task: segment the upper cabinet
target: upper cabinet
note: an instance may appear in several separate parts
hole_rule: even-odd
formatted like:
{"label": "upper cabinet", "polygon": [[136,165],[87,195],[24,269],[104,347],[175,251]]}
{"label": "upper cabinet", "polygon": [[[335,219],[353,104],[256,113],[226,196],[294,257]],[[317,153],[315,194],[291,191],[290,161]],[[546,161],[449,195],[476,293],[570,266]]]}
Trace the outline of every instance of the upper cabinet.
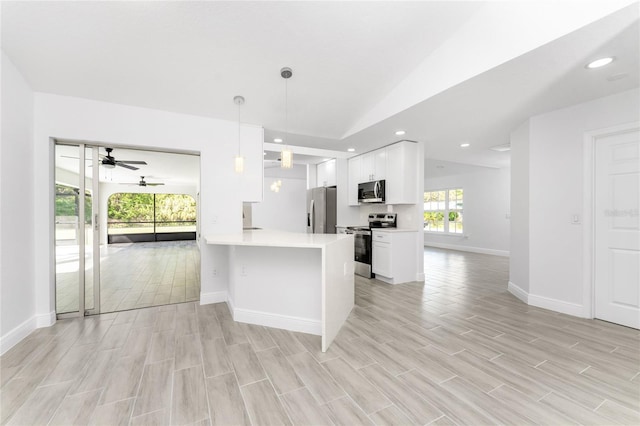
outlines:
{"label": "upper cabinet", "polygon": [[385,185],[386,191],[386,204],[413,204],[417,203],[417,167],[416,163],[417,147],[416,143],[403,141],[386,147],[386,156],[387,176]]}
{"label": "upper cabinet", "polygon": [[349,205],[358,205],[358,183],[368,182],[378,180],[385,180],[386,204],[415,204],[417,199],[416,195],[417,187],[417,169],[416,164],[417,146],[415,142],[402,141],[389,146],[348,159],[348,199]]}
{"label": "upper cabinet", "polygon": [[328,187],[337,185],[336,172],[336,159],[332,159],[318,164],[316,165],[317,186]]}
{"label": "upper cabinet", "polygon": [[386,149],[384,148],[361,155],[362,160],[360,175],[360,181],[367,182],[386,179]]}
{"label": "upper cabinet", "polygon": [[348,204],[352,206],[358,206],[358,183],[362,182],[361,178],[362,162],[362,156],[357,156],[349,159],[348,162]]}

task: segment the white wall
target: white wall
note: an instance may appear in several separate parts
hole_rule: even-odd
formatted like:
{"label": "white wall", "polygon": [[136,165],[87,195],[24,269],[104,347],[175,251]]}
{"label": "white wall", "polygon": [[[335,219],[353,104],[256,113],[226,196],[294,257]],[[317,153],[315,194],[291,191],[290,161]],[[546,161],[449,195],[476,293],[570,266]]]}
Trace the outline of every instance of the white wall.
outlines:
{"label": "white wall", "polygon": [[462,188],[464,192],[464,234],[445,235],[425,232],[424,245],[483,253],[508,256],[509,252],[509,234],[510,224],[507,216],[509,212],[510,198],[510,172],[509,168],[497,169],[484,167],[468,166],[462,168],[461,172],[452,175],[434,176],[434,172],[426,171],[424,187],[428,191],[456,188]]}
{"label": "white wall", "polygon": [[511,134],[511,195],[510,270],[509,285],[517,287],[514,291],[520,290],[519,295],[529,292],[529,210],[530,206],[529,195],[529,161],[530,123],[528,119]]}
{"label": "white wall", "polygon": [[[54,298],[53,213],[53,143],[51,138],[91,141],[102,145],[150,148],[201,153],[200,223],[202,235],[241,231],[242,225],[242,190],[245,186],[244,175],[234,173],[232,160],[237,148],[237,122],[227,121],[55,95],[35,93],[34,169],[34,224],[35,241],[34,256],[36,291],[36,314],[49,315],[54,312]],[[226,250],[201,244],[201,301],[206,303],[226,300],[228,256]],[[243,125],[242,138],[243,149],[258,150],[247,155],[262,158],[263,131],[261,127]]]}
{"label": "white wall", "polygon": [[33,330],[37,325],[35,302],[34,260],[33,256],[34,244],[33,214],[34,210],[34,166],[32,141],[34,118],[33,111],[34,95],[28,84],[3,51],[1,57],[1,104],[0,185],[0,353],[3,353]]}
{"label": "white wall", "polygon": [[584,316],[591,312],[584,299],[582,225],[572,223],[572,215],[584,216],[583,205],[583,149],[585,132],[637,121],[640,114],[640,92],[635,89],[530,118],[530,151],[528,161],[530,170],[528,188],[524,186],[526,182],[513,182],[515,191],[529,192],[529,286],[528,303],[574,315]]}
{"label": "white wall", "polygon": [[[252,226],[267,229],[306,233],[306,200],[307,186],[306,175],[304,178],[296,177],[281,177],[285,174],[275,175],[267,169],[265,171],[263,202],[252,204]],[[282,182],[279,192],[274,192],[270,190],[271,183],[278,180]]]}

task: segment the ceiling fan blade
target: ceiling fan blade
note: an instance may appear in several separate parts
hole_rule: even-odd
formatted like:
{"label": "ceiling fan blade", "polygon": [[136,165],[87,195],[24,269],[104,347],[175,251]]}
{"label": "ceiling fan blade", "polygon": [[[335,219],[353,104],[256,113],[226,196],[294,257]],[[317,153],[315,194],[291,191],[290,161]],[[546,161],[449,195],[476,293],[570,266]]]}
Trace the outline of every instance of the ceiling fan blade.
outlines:
{"label": "ceiling fan blade", "polygon": [[132,170],[139,170],[139,168],[137,167],[131,166],[123,163],[117,160],[116,165],[117,166]]}
{"label": "ceiling fan blade", "polygon": [[148,164],[144,161],[130,161],[120,160],[116,160],[116,163],[134,164],[145,165],[147,165]]}
{"label": "ceiling fan blade", "polygon": [[146,183],[147,186],[156,186],[165,185],[164,183]]}

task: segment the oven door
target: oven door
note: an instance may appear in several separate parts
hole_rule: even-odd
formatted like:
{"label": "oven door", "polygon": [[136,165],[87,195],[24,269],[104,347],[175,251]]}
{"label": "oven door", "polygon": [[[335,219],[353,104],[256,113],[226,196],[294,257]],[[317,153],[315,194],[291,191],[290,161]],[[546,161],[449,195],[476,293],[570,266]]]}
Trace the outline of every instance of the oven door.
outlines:
{"label": "oven door", "polygon": [[352,231],[348,230],[347,232],[354,234],[354,248],[355,274],[368,278],[372,277],[371,267],[372,253],[372,236],[370,231]]}
{"label": "oven door", "polygon": [[371,249],[372,245],[371,240],[372,238],[370,233],[368,234],[358,232],[354,232],[354,236],[355,256],[354,260],[361,263],[367,264],[371,265]]}

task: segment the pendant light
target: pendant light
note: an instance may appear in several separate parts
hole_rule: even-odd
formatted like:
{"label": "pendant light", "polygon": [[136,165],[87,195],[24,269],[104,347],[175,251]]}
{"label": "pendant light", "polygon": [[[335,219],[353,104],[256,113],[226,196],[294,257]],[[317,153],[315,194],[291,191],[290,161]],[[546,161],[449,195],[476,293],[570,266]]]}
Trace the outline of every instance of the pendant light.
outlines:
{"label": "pendant light", "polygon": [[[287,83],[288,79],[292,77],[292,69],[288,67],[283,67],[280,71],[280,75],[285,81],[285,134],[289,135],[288,134],[288,87]],[[285,168],[288,169],[293,167],[293,153],[287,143],[281,152],[281,168]]]}
{"label": "pendant light", "polygon": [[234,168],[236,173],[243,173],[244,169],[244,158],[241,154],[241,123],[240,116],[241,106],[244,104],[245,100],[243,96],[235,96],[233,100],[236,105],[238,105],[238,152],[234,160]]}

